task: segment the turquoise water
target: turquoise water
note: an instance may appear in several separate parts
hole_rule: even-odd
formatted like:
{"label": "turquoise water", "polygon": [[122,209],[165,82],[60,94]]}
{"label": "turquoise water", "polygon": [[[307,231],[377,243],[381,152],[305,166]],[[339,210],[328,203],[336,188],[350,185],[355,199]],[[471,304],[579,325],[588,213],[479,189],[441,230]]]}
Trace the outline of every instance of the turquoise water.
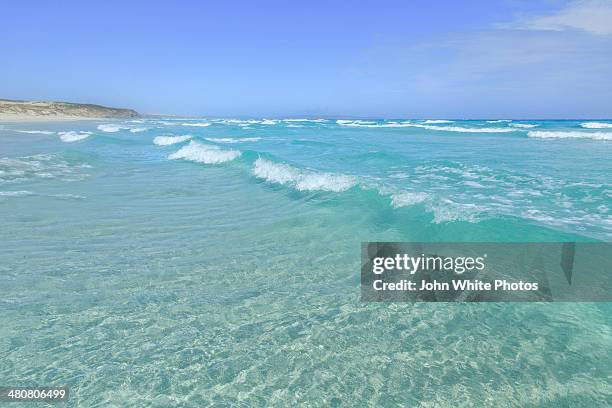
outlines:
{"label": "turquoise water", "polygon": [[67,385],[72,390],[69,406],[90,407],[305,406],[511,406],[590,407],[612,405],[612,307],[608,303],[508,304],[368,304],[359,302],[360,241],[609,241],[612,236],[612,121],[553,121],[253,120],[152,118],[132,121],[31,123],[5,124],[0,127],[0,356],[0,385]]}

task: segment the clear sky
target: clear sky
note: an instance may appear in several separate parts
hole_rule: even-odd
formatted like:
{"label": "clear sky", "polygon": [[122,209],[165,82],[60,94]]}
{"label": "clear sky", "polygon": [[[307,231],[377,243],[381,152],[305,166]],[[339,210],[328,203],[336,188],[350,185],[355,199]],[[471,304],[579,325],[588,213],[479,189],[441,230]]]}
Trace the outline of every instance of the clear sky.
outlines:
{"label": "clear sky", "polygon": [[217,116],[258,116],[335,115],[408,118],[490,118],[494,117],[557,118],[612,117],[612,0],[557,1],[553,0],[345,1],[140,1],[23,1],[4,2],[0,14],[0,98],[75,101],[134,108],[145,113],[194,114]]}

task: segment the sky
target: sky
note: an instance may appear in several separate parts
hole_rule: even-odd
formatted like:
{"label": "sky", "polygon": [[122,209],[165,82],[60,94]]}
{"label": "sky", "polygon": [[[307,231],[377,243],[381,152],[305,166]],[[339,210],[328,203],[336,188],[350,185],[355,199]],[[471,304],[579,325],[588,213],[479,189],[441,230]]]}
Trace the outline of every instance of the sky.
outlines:
{"label": "sky", "polygon": [[51,1],[4,2],[0,19],[0,98],[34,100],[58,100],[133,108],[143,113],[246,117],[341,116],[395,118],[612,118],[612,0],[560,0],[368,1],[162,1]]}

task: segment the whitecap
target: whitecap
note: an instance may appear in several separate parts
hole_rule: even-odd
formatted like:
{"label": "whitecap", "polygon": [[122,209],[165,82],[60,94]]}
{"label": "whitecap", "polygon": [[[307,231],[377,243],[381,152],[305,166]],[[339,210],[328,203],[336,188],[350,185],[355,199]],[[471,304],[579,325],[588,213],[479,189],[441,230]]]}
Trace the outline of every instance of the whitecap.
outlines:
{"label": "whitecap", "polygon": [[593,129],[597,129],[612,128],[612,123],[596,122],[585,122],[580,124],[581,127],[586,128]]}
{"label": "whitecap", "polygon": [[184,142],[191,139],[191,135],[186,135],[182,136],[158,136],[153,139],[153,143],[157,145],[164,146],[171,145]]}
{"label": "whitecap", "polygon": [[455,122],[451,120],[433,119],[428,119],[430,120],[426,120],[422,123],[427,124],[437,124],[447,123],[451,123]]}
{"label": "whitecap", "polygon": [[245,142],[255,142],[261,140],[261,138],[259,137],[247,137],[243,138],[208,138],[204,139],[206,140],[217,143],[227,143],[231,144]]}
{"label": "whitecap", "polygon": [[123,129],[129,129],[127,128],[116,125],[110,124],[102,124],[97,126],[97,129],[104,132],[110,133],[114,133],[119,131]]}
{"label": "whitecap", "polygon": [[274,183],[284,185],[288,185],[300,191],[314,191],[319,190],[324,191],[341,192],[347,190],[357,183],[354,177],[341,174],[307,171],[297,169],[289,165],[281,163],[275,163],[258,157],[254,164],[253,174],[258,178]]}
{"label": "whitecap", "polygon": [[455,132],[474,133],[501,133],[514,132],[520,130],[515,128],[491,128],[481,127],[477,128],[471,127],[449,126],[440,126],[428,125],[412,123],[403,123],[402,126],[416,127],[430,130],[441,131]]}
{"label": "whitecap", "polygon": [[216,164],[230,161],[235,159],[241,155],[241,152],[236,150],[222,150],[216,146],[200,144],[192,140],[188,145],[184,146],[176,152],[167,157],[170,159],[181,159],[208,164]]}
{"label": "whitecap", "polygon": [[82,140],[88,138],[92,133],[93,132],[81,131],[69,131],[65,132],[59,132],[58,134],[60,135],[60,139],[65,142],[74,142]]}
{"label": "whitecap", "polygon": [[572,131],[528,131],[528,137],[535,138],[545,138],[543,139],[558,138],[562,139],[569,138],[579,138],[583,139],[604,140],[612,140],[612,132],[594,132]]}
{"label": "whitecap", "polygon": [[536,124],[530,124],[516,123],[512,123],[508,126],[519,128],[533,128],[539,126]]}
{"label": "whitecap", "polygon": [[53,131],[29,130],[13,130],[16,132],[30,134],[38,134],[51,135],[57,133]]}
{"label": "whitecap", "polygon": [[25,190],[21,190],[19,191],[0,191],[0,196],[12,197],[23,196],[31,195],[34,193],[33,192]]}
{"label": "whitecap", "polygon": [[150,128],[143,127],[139,127],[141,128],[131,128],[129,131],[132,133],[137,133],[146,131]]}
{"label": "whitecap", "polygon": [[199,122],[195,123],[181,123],[182,126],[199,127],[207,127],[211,125],[211,123],[207,122]]}
{"label": "whitecap", "polygon": [[499,123],[512,122],[512,120],[506,119],[500,119],[496,120],[488,120],[485,122],[490,123]]}

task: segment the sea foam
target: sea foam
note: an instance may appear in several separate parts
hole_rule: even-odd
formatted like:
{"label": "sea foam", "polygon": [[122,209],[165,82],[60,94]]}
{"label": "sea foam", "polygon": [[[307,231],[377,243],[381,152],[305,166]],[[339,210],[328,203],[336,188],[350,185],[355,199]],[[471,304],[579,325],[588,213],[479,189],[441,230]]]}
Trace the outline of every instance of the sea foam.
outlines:
{"label": "sea foam", "polygon": [[245,142],[255,142],[261,140],[261,138],[259,137],[246,137],[244,138],[206,138],[206,140],[217,143],[227,143],[231,144]]}
{"label": "sea foam", "polygon": [[164,146],[171,145],[184,142],[191,139],[191,135],[186,135],[182,136],[158,136],[153,139],[153,143],[157,145]]}
{"label": "sea foam", "polygon": [[569,138],[579,138],[583,139],[604,140],[612,140],[612,132],[593,132],[571,131],[528,131],[528,137],[535,138],[543,138],[547,139],[552,138],[558,138],[562,139]]}
{"label": "sea foam", "polygon": [[439,131],[455,132],[472,133],[501,133],[514,132],[520,129],[514,128],[497,128],[475,127],[446,126],[440,126],[430,125],[411,123],[405,123],[404,126],[423,128],[423,129]]}
{"label": "sea foam", "polygon": [[15,132],[30,134],[38,134],[51,135],[56,133],[57,132],[50,131],[32,130],[15,130]]}
{"label": "sea foam", "polygon": [[97,129],[104,132],[110,133],[114,133],[119,131],[123,129],[127,129],[127,128],[116,125],[110,124],[102,124],[97,126]]}
{"label": "sea foam", "polygon": [[357,183],[354,177],[340,174],[304,171],[283,163],[275,163],[258,157],[254,164],[253,173],[256,177],[267,181],[273,183],[284,185],[288,185],[300,191],[314,191],[318,190],[323,191],[341,192],[347,190]]}
{"label": "sea foam", "polygon": [[585,122],[580,124],[580,126],[584,128],[595,129],[601,129],[612,128],[612,123],[596,122]]}
{"label": "sea foam", "polygon": [[93,132],[81,131],[68,131],[64,132],[58,132],[59,136],[60,134],[60,139],[65,142],[74,142],[82,140],[88,138],[92,133]]}
{"label": "sea foam", "polygon": [[194,123],[181,123],[182,126],[199,127],[207,127],[211,125],[211,123],[207,122],[198,122]]}
{"label": "sea foam", "polygon": [[231,150],[222,150],[216,146],[200,144],[192,140],[188,145],[184,146],[176,152],[167,157],[170,159],[181,159],[208,164],[216,164],[230,161],[235,159],[241,155],[241,151]]}

